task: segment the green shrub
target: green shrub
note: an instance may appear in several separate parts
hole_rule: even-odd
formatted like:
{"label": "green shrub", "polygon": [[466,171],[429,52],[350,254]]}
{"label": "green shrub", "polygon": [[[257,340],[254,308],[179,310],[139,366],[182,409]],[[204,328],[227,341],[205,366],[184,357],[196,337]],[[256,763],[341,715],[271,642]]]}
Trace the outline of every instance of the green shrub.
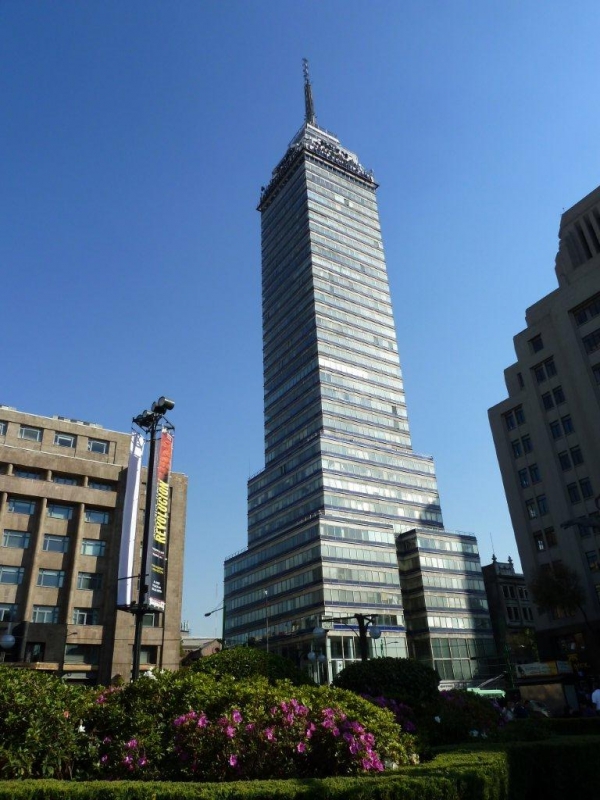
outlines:
{"label": "green shrub", "polygon": [[49,777],[60,778],[73,776],[75,765],[87,747],[86,735],[79,730],[81,720],[86,716],[92,700],[92,693],[84,687],[68,685],[53,676],[31,670],[2,666],[0,670],[0,777]]}
{"label": "green shrub", "polygon": [[349,664],[334,680],[334,685],[357,693],[396,699],[414,708],[432,701],[437,695],[440,678],[437,672],[424,663],[411,659],[403,659],[384,657]]}
{"label": "green shrub", "polygon": [[[254,778],[260,776],[281,776],[346,774],[376,768],[379,762],[404,764],[416,759],[413,739],[401,732],[389,712],[378,709],[353,693],[312,684],[296,687],[287,680],[271,684],[265,676],[242,680],[227,676],[215,677],[186,670],[175,673],[159,673],[154,680],[144,678],[123,687],[99,690],[85,721],[89,744],[86,761],[80,768],[90,776],[127,777],[151,780],[159,777],[190,780]],[[306,713],[290,712],[299,706],[306,707]]]}
{"label": "green shrub", "polygon": [[499,707],[487,698],[462,690],[438,692],[438,701],[431,705],[428,716],[423,716],[419,722],[419,732],[432,746],[466,742],[474,738],[486,738],[497,735],[503,724]]}
{"label": "green shrub", "polygon": [[307,673],[300,670],[288,659],[258,649],[246,647],[237,647],[224,650],[193,662],[189,669],[196,673],[213,675],[216,679],[228,676],[239,680],[259,676],[268,678],[271,683],[281,680],[288,680],[295,685],[304,685],[313,683]]}

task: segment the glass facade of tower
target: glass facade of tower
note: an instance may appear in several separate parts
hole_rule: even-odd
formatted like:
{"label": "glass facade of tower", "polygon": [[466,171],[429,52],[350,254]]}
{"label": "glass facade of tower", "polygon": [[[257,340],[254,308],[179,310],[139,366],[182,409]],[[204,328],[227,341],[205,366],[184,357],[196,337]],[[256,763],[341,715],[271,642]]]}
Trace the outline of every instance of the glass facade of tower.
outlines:
{"label": "glass facade of tower", "polygon": [[[256,642],[301,663],[311,649],[324,648],[331,678],[348,660],[358,659],[354,614],[375,615],[383,637],[370,643],[372,653],[405,656],[407,648],[396,547],[398,534],[418,528],[444,530],[433,460],[412,450],[375,193],[378,185],[350,151],[311,119],[300,129],[261,195],[264,395],[265,413],[265,469],[248,482],[248,548],[225,561],[225,634],[227,645]],[[324,642],[313,642],[312,631],[319,623],[329,631]]]}

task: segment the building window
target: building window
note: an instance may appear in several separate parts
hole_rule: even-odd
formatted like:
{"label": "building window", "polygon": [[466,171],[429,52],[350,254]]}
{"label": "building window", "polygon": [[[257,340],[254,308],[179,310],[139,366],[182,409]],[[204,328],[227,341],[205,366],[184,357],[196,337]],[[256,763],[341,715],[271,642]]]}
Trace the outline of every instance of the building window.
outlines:
{"label": "building window", "polygon": [[5,584],[18,585],[22,583],[24,573],[24,569],[20,567],[4,566],[0,564],[0,584]]}
{"label": "building window", "polygon": [[585,552],[586,562],[587,560],[588,568],[592,571],[598,571],[600,565],[598,559],[598,555],[596,550],[592,551]]}
{"label": "building window", "polygon": [[520,616],[518,607],[514,606],[507,606],[507,616],[510,621],[520,621]]}
{"label": "building window", "polygon": [[529,475],[527,469],[521,469],[518,473],[519,481],[521,488],[525,488],[529,486]]}
{"label": "building window", "polygon": [[59,613],[59,608],[56,606],[50,606],[34,605],[32,615],[32,623],[39,623],[54,624],[58,623]]}
{"label": "building window", "polygon": [[5,547],[19,549],[25,549],[29,547],[30,539],[30,533],[5,529],[3,533],[3,537],[2,546]]}
{"label": "building window", "polygon": [[53,518],[57,519],[68,520],[72,519],[74,510],[72,507],[58,504],[50,503],[47,507],[47,516]]}
{"label": "building window", "polygon": [[65,485],[77,485],[77,479],[73,477],[64,475],[57,474],[53,474],[52,481],[55,483]]}
{"label": "building window", "polygon": [[15,477],[28,479],[33,480],[41,480],[42,476],[39,472],[28,470],[16,468],[13,471],[13,476]]}
{"label": "building window", "polygon": [[43,551],[52,552],[64,553],[68,552],[69,546],[69,537],[50,534],[44,534]]}
{"label": "building window", "polygon": [[110,521],[110,514],[108,511],[104,511],[96,509],[86,509],[85,514],[85,521],[91,523],[104,524],[108,524]]}
{"label": "building window", "polygon": [[554,403],[553,396],[551,392],[547,392],[542,395],[542,401],[545,409],[548,410],[552,409],[554,407]]}
{"label": "building window", "polygon": [[530,436],[526,435],[521,438],[521,442],[523,447],[523,452],[526,454],[533,452],[533,447]]}
{"label": "building window", "polygon": [[93,453],[106,455],[108,452],[109,443],[106,441],[92,439],[88,439],[88,451]]}
{"label": "building window", "polygon": [[584,478],[579,481],[579,485],[581,490],[582,497],[585,499],[589,499],[593,496],[593,492],[591,484],[589,478]]}
{"label": "building window", "polygon": [[554,376],[558,373],[557,372],[553,358],[550,358],[532,368],[537,383],[541,383]]}
{"label": "building window", "polygon": [[558,544],[557,538],[553,527],[550,527],[546,529],[545,528],[544,532],[546,543],[549,548],[556,547]]}
{"label": "building window", "polygon": [[63,586],[65,573],[61,570],[53,570],[40,568],[38,574],[37,585],[41,587],[52,588],[60,588]]}
{"label": "building window", "polygon": [[155,645],[145,645],[141,647],[140,656],[140,664],[152,665],[156,665],[158,662],[158,647]]}
{"label": "building window", "polygon": [[526,500],[526,508],[527,514],[530,519],[534,519],[537,518],[538,514],[537,508],[534,500]]}
{"label": "building window", "polygon": [[521,371],[517,373],[517,378],[519,386],[522,390],[524,387],[524,382]]}
{"label": "building window", "polygon": [[19,432],[19,438],[24,439],[29,441],[40,442],[42,439],[42,431],[41,429],[23,425],[21,425]]}
{"label": "building window", "polygon": [[74,435],[64,433],[56,432],[54,436],[54,444],[58,446],[69,448],[75,448],[76,444],[76,436]]}
{"label": "building window", "polygon": [[534,464],[529,467],[529,472],[531,483],[534,484],[540,482],[541,478],[539,469],[537,464]]}
{"label": "building window", "polygon": [[76,664],[98,665],[100,645],[89,645],[67,644],[65,647],[65,663]]}
{"label": "building window", "polygon": [[586,352],[590,354],[594,352],[600,348],[600,329],[598,329],[582,338],[582,341]]}
{"label": "building window", "polygon": [[162,627],[162,615],[157,612],[149,612],[144,615],[142,619],[142,625],[145,627],[153,627],[157,628]]}
{"label": "building window", "polygon": [[540,515],[544,515],[548,513],[548,504],[547,499],[545,495],[540,495],[536,497],[537,507]]}
{"label": "building window", "polygon": [[559,422],[557,421],[551,421],[549,425],[551,434],[553,439],[556,440],[562,437],[562,430]]}
{"label": "building window", "polygon": [[522,406],[518,406],[513,409],[504,415],[505,423],[508,430],[512,430],[519,425],[523,424],[525,421],[525,415]]}
{"label": "building window", "polygon": [[552,390],[553,395],[555,404],[559,405],[565,402],[566,399],[561,385]]}
{"label": "building window", "polygon": [[4,421],[0,421],[0,435],[5,436],[7,431],[7,423]]}
{"label": "building window", "polygon": [[579,446],[577,446],[570,449],[571,458],[574,465],[576,466],[580,465],[584,463],[583,455]]}
{"label": "building window", "polygon": [[113,491],[113,484],[98,481],[90,480],[88,483],[88,488],[89,488],[101,491]]}
{"label": "building window", "polygon": [[573,504],[581,502],[581,498],[579,488],[576,483],[573,483],[566,486],[569,497],[570,501]]}
{"label": "building window", "polygon": [[516,459],[517,458],[521,457],[523,453],[521,443],[518,439],[516,440],[515,440],[511,443],[513,455]]}
{"label": "building window", "polygon": [[528,592],[526,588],[524,587],[519,587],[518,589],[518,593],[519,599],[524,600],[528,600]]}
{"label": "building window", "polygon": [[72,624],[77,625],[99,625],[99,610],[94,608],[73,608]]}
{"label": "building window", "polygon": [[101,557],[105,555],[106,543],[105,541],[97,540],[83,539],[81,546],[81,554],[83,555],[95,557]]}
{"label": "building window", "polygon": [[573,312],[575,320],[578,326],[580,326],[586,322],[600,314],[600,295],[598,295],[589,300],[579,308]]}
{"label": "building window", "polygon": [[559,463],[563,471],[568,470],[572,468],[571,460],[568,452],[565,451],[558,454]]}
{"label": "building window", "polygon": [[0,622],[8,622],[13,621],[16,617],[17,609],[17,605],[12,603],[0,603]]}
{"label": "building window", "polygon": [[8,503],[8,511],[12,513],[34,515],[36,508],[36,503],[35,501],[16,498],[9,498]]}
{"label": "building window", "polygon": [[538,334],[531,339],[529,341],[530,348],[533,353],[537,353],[544,347],[543,343],[542,336]]}
{"label": "building window", "polygon": [[78,572],[77,589],[84,590],[99,590],[102,585],[102,573]]}
{"label": "building window", "polygon": [[526,621],[532,622],[533,620],[533,616],[531,608],[527,607],[523,607],[525,608],[522,608],[523,619]]}
{"label": "building window", "polygon": [[534,542],[536,547],[536,550],[540,552],[545,550],[545,543],[543,535],[541,531],[538,531],[533,533]]}
{"label": "building window", "polygon": [[600,364],[597,364],[592,367],[593,376],[597,384],[600,384]]}
{"label": "building window", "polygon": [[574,428],[570,414],[561,418],[563,429],[566,436],[574,432]]}

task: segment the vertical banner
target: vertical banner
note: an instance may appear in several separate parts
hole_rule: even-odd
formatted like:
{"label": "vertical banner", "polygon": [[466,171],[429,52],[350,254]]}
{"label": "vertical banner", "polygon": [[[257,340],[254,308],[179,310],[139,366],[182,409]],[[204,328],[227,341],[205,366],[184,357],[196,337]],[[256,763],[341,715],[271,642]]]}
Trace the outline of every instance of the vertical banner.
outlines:
{"label": "vertical banner", "polygon": [[117,588],[117,605],[121,607],[130,606],[132,602],[133,574],[133,564],[135,549],[135,537],[136,533],[142,459],[144,447],[144,437],[140,434],[132,431],[123,512]]}
{"label": "vertical banner", "polygon": [[156,443],[153,482],[153,486],[147,488],[151,498],[150,521],[150,534],[147,552],[144,559],[147,590],[146,601],[149,608],[161,611],[165,611],[166,571],[166,563],[169,511],[169,481],[172,461],[173,435],[163,428]]}

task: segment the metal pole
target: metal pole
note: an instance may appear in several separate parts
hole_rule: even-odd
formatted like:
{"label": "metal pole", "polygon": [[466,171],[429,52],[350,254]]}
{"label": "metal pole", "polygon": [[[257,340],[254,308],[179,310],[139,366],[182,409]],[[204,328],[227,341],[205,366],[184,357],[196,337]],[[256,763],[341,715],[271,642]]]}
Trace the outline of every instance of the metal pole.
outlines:
{"label": "metal pole", "polygon": [[361,659],[363,661],[367,661],[369,656],[368,642],[367,637],[367,625],[365,615],[361,614],[356,614],[355,617],[358,623],[359,633],[359,644]]}
{"label": "metal pole", "polygon": [[145,601],[148,588],[146,581],[145,559],[147,554],[150,536],[150,516],[153,486],[154,461],[155,449],[155,437],[158,419],[153,418],[149,428],[150,440],[149,462],[147,468],[147,475],[144,520],[141,561],[140,565],[138,599],[137,607],[134,613],[135,619],[135,629],[133,651],[132,677],[134,681],[139,677],[143,622],[147,609]]}

